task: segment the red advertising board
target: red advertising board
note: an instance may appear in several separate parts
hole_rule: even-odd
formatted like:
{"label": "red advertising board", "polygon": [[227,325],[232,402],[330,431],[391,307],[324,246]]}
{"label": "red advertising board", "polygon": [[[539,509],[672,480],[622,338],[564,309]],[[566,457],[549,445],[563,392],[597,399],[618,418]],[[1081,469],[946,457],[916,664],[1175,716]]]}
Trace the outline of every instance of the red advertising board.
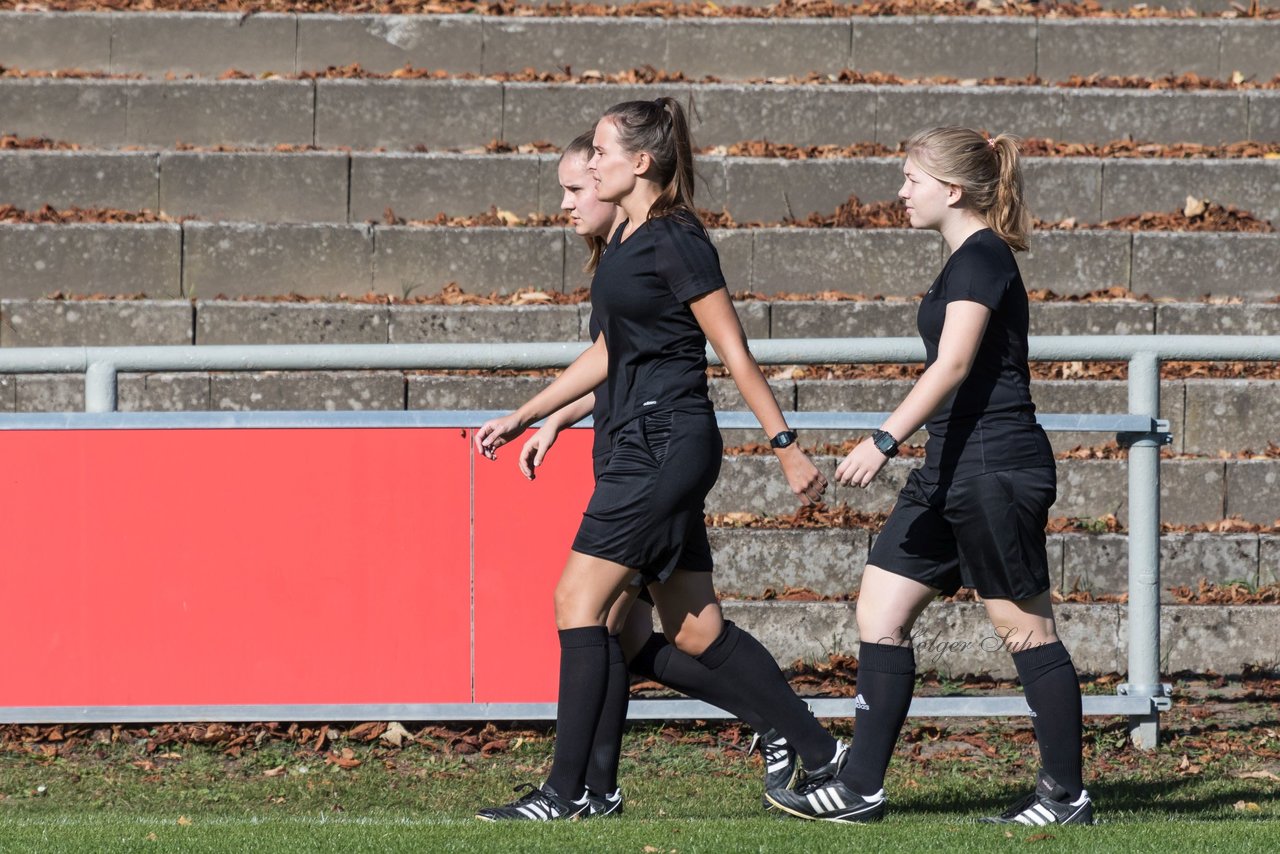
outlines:
{"label": "red advertising board", "polygon": [[521,441],[499,451],[497,461],[475,458],[475,702],[555,702],[558,680],[559,644],[554,619],[553,592],[592,489],[591,456],[592,433],[588,430],[574,430],[563,432],[532,482],[525,479],[515,464]]}
{"label": "red advertising board", "polygon": [[[519,492],[508,482],[515,466],[475,460],[467,431],[457,429],[285,429],[77,429],[0,431],[0,535],[6,608],[0,631],[6,662],[0,706],[448,703],[472,702],[473,565],[494,571],[522,553],[526,569],[518,585],[475,579],[479,605],[499,609],[484,620],[486,648],[521,650],[519,672],[552,673],[550,666],[525,667],[530,649],[544,650],[523,632],[551,630],[549,544],[567,549],[567,539],[550,533],[575,521],[574,496],[550,495],[556,483],[580,491],[581,482],[551,477]],[[478,513],[473,531],[472,472],[484,472],[485,487],[513,491],[474,501]],[[565,443],[559,462],[589,464],[579,439]],[[503,541],[477,549],[483,560],[473,562],[472,539],[479,532]],[[520,683],[545,698],[545,684]],[[499,670],[485,669],[486,679],[502,679]],[[532,531],[546,536],[521,543]]]}

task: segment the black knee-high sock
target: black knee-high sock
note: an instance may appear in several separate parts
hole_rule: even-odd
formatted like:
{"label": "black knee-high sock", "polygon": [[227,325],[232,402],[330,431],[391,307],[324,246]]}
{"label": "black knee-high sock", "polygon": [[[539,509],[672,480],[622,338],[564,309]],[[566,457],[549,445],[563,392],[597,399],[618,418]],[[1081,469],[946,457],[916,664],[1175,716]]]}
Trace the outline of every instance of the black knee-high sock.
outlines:
{"label": "black knee-high sock", "polygon": [[767,732],[773,727],[743,701],[732,685],[724,684],[721,674],[710,670],[698,660],[680,651],[660,633],[655,632],[628,664],[633,672],[694,698],[723,709],[744,722],[759,733]]}
{"label": "black knee-high sock", "polygon": [[1075,800],[1083,789],[1081,764],[1082,720],[1082,704],[1078,678],[1072,659],[1062,643],[1058,641],[1013,653],[1013,660],[1023,687],[1026,700],[1034,715],[1032,720],[1044,770]]}
{"label": "black knee-high sock", "polygon": [[559,631],[561,652],[555,749],[552,769],[547,781],[559,795],[571,798],[581,797],[585,784],[585,773],[602,707],[608,680],[608,632],[604,626],[590,626]]}
{"label": "black knee-high sock", "polygon": [[656,669],[656,658],[661,651],[671,645],[664,635],[659,632],[653,632],[641,647],[627,662],[629,670],[634,674],[656,682],[660,681]]}
{"label": "black knee-high sock", "polygon": [[694,658],[732,687],[743,705],[748,706],[762,719],[769,722],[796,750],[805,766],[810,769],[821,767],[834,757],[836,741],[818,722],[806,705],[793,691],[770,653],[752,636],[725,620],[723,632],[704,652]]}
{"label": "black knee-high sock", "polygon": [[585,777],[586,786],[594,793],[602,795],[614,792],[618,787],[618,770],[622,737],[628,707],[630,680],[622,648],[617,635],[610,635],[608,639],[608,677],[603,704],[596,730],[590,758]]}
{"label": "black knee-high sock", "polygon": [[915,678],[914,652],[910,647],[862,642],[859,646],[855,728],[848,758],[839,778],[857,794],[872,795],[882,789],[885,774],[911,701]]}

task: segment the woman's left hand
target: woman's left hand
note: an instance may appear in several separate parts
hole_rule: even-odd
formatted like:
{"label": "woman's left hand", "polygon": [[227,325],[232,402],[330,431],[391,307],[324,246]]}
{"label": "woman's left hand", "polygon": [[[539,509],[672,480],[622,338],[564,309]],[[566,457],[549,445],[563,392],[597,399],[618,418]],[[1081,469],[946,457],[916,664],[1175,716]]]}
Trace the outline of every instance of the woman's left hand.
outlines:
{"label": "woman's left hand", "polygon": [[791,447],[775,452],[783,467],[785,475],[792,491],[800,499],[802,506],[820,502],[827,486],[827,480],[803,451],[793,445]]}
{"label": "woman's left hand", "polygon": [[496,452],[498,448],[520,435],[525,429],[525,425],[515,413],[487,421],[477,430],[474,440],[476,451],[483,456],[491,460],[496,460]]}
{"label": "woman's left hand", "polygon": [[838,465],[835,472],[837,480],[840,484],[867,487],[884,466],[888,459],[874,444],[869,436],[858,444]]}

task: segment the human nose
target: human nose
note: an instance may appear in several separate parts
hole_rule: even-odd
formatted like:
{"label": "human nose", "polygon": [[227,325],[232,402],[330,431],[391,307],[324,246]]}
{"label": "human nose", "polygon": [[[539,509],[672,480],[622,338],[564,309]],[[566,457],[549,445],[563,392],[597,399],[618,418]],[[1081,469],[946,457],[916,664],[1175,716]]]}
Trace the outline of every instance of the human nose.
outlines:
{"label": "human nose", "polygon": [[575,207],[573,195],[570,191],[566,189],[563,194],[561,203],[560,204],[561,209],[565,211],[572,211]]}

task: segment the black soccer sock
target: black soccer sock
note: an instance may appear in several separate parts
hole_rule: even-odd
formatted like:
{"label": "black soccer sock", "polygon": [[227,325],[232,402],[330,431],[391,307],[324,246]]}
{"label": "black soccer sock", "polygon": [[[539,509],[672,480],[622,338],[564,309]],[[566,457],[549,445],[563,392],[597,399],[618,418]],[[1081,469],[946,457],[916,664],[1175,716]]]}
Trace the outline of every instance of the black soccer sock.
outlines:
{"label": "black soccer sock", "polygon": [[821,767],[834,757],[837,742],[818,722],[805,703],[792,690],[771,654],[752,636],[726,619],[721,635],[702,653],[694,658],[723,680],[720,684],[730,686],[742,705],[750,708],[761,721],[768,721],[796,750],[806,768],[811,770]]}
{"label": "black soccer sock", "polygon": [[653,632],[641,647],[626,663],[631,673],[652,681],[660,682],[656,667],[656,658],[661,651],[672,645],[661,632]]}
{"label": "black soccer sock", "polygon": [[1081,761],[1082,747],[1082,701],[1077,673],[1070,655],[1061,641],[1016,652],[1012,655],[1028,705],[1032,711],[1032,722],[1041,757],[1042,768],[1075,800],[1083,790]]}
{"label": "black soccer sock", "polygon": [[659,633],[655,633],[655,638],[661,638],[663,644],[657,645],[653,639],[649,640],[656,648],[652,659],[653,679],[661,684],[727,711],[759,733],[768,732],[772,727],[749,706],[731,684],[725,684],[723,676],[720,672],[708,669],[701,661],[679,650]]}
{"label": "black soccer sock", "polygon": [[849,755],[839,779],[855,792],[865,796],[873,795],[882,788],[886,771],[911,701],[915,679],[914,650],[909,647],[863,642],[859,644],[855,726]]}
{"label": "black soccer sock", "polygon": [[622,737],[628,708],[630,681],[622,648],[617,635],[609,635],[608,640],[608,677],[603,704],[597,725],[589,763],[586,770],[585,781],[588,789],[599,795],[610,794],[618,788],[618,770]]}
{"label": "black soccer sock", "polygon": [[547,782],[562,796],[576,799],[582,795],[585,785],[585,774],[604,701],[608,678],[608,632],[602,625],[559,630],[561,653],[554,762]]}

